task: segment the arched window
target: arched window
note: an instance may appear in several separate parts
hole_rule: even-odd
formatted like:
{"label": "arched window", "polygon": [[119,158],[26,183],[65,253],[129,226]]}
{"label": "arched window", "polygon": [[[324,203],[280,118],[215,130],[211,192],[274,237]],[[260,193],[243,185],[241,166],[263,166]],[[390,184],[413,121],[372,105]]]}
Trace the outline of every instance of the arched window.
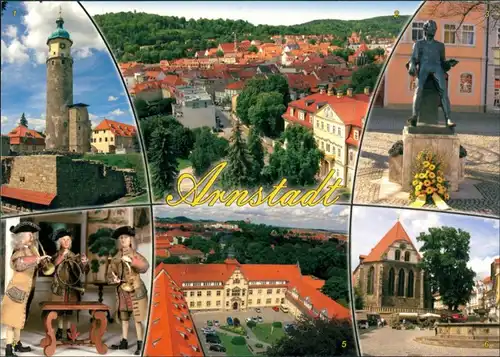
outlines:
{"label": "arched window", "polygon": [[388,283],[388,296],[394,296],[395,284],[395,273],[394,268],[391,268],[389,272]]}
{"label": "arched window", "polygon": [[400,250],[396,250],[395,253],[395,260],[399,261],[401,258],[401,252]]}
{"label": "arched window", "polygon": [[405,290],[404,292],[405,280],[405,273],[403,269],[401,269],[399,270],[398,279],[398,287],[397,296],[404,296]]}
{"label": "arched window", "polygon": [[413,297],[414,295],[414,275],[413,270],[410,270],[408,276],[407,294],[405,295],[408,297]]}
{"label": "arched window", "polygon": [[372,266],[369,270],[368,275],[367,290],[367,294],[371,295],[373,294],[374,286],[374,267]]}
{"label": "arched window", "polygon": [[468,94],[472,93],[473,77],[474,76],[470,73],[462,73],[460,76],[460,93]]}
{"label": "arched window", "polygon": [[404,261],[409,262],[410,260],[410,252],[408,251],[406,251],[404,255]]}

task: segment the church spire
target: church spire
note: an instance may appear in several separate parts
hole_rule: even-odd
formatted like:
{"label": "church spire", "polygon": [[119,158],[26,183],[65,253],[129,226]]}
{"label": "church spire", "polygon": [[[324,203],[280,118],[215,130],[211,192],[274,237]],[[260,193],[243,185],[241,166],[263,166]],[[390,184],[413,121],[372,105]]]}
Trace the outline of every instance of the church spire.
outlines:
{"label": "church spire", "polygon": [[63,7],[59,6],[59,15],[56,21],[57,27],[58,28],[63,29],[64,19],[63,21],[62,14],[62,8]]}

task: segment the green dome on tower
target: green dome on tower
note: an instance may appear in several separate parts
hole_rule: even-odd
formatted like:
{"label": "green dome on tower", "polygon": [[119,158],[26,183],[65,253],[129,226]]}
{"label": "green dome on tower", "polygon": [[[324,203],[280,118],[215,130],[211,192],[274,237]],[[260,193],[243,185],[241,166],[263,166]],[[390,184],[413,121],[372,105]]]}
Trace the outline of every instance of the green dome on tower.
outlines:
{"label": "green dome on tower", "polygon": [[59,18],[56,20],[57,28],[48,38],[48,41],[53,39],[60,38],[70,39],[70,35],[68,31],[66,31],[63,27],[64,21],[62,17],[60,15]]}

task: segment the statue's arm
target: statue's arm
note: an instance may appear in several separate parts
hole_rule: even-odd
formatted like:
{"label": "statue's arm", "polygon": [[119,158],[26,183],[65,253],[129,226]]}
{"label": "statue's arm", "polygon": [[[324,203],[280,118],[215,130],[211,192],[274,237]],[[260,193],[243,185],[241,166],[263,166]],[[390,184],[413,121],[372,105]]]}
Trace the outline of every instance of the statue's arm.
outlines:
{"label": "statue's arm", "polygon": [[447,62],[446,61],[445,45],[442,43],[441,42],[440,51],[440,58],[441,64],[443,68],[445,67]]}
{"label": "statue's arm", "polygon": [[417,66],[419,62],[419,43],[415,42],[413,46],[412,54],[408,63],[408,73],[412,76],[416,76],[417,72]]}

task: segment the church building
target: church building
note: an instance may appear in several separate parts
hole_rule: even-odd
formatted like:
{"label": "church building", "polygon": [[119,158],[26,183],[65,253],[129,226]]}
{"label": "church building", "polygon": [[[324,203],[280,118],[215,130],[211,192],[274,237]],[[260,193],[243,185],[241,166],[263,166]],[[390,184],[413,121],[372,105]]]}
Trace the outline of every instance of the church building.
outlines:
{"label": "church building", "polygon": [[432,298],[429,287],[426,281],[425,273],[418,264],[422,258],[399,220],[367,255],[359,255],[360,262],[353,273],[353,286],[359,288],[364,299],[365,309],[381,313],[400,312],[416,312],[420,310],[432,308]]}
{"label": "church building", "polygon": [[88,105],[80,103],[73,103],[73,59],[71,55],[71,48],[73,43],[67,30],[63,27],[64,21],[60,13],[56,21],[57,29],[48,37],[47,44],[49,50],[46,62],[47,70],[46,134],[45,143],[47,150],[84,153],[90,152],[90,142],[92,130],[87,109]]}

